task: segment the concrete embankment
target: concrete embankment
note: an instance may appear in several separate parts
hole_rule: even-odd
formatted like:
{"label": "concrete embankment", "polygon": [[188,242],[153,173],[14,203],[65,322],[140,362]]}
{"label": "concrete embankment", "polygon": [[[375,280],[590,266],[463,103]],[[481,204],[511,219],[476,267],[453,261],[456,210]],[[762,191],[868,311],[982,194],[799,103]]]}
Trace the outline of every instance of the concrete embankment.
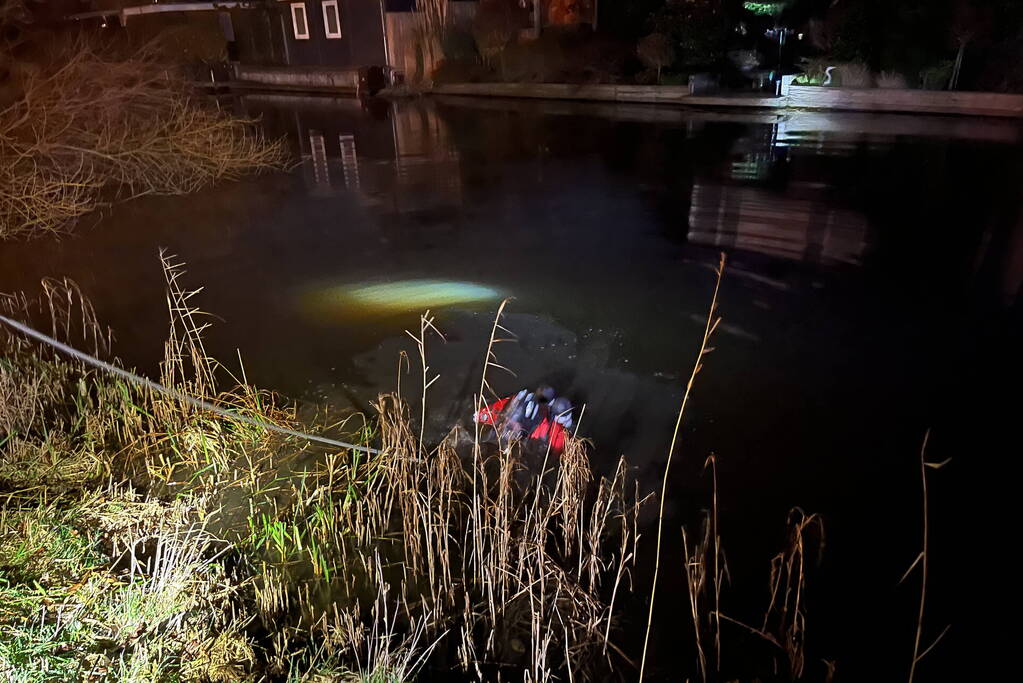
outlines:
{"label": "concrete embankment", "polygon": [[754,109],[803,109],[849,111],[915,113],[980,116],[1023,117],[1023,95],[977,92],[930,91],[903,89],[860,89],[811,86],[789,86],[782,96],[716,95],[692,95],[685,86],[646,86],[599,84],[590,85],[507,83],[436,84],[430,92],[446,95],[593,101],[632,103],[665,103],[685,106]]}
{"label": "concrete embankment", "polygon": [[233,80],[229,85],[233,88],[247,89],[274,90],[285,92],[318,92],[353,95],[360,91],[360,74],[359,69],[319,67],[274,67],[245,65],[239,64],[234,67]]}
{"label": "concrete embankment", "polygon": [[[413,93],[459,96],[646,104],[668,104],[691,107],[751,110],[806,110],[904,113],[1023,118],[1023,95],[981,92],[915,90],[911,89],[861,89],[787,85],[780,96],[738,94],[693,95],[686,86],[653,86],[604,84],[521,83],[460,83],[456,84],[438,84],[426,89],[416,89]],[[233,88],[351,95],[377,91],[360,81],[360,69],[313,67],[265,67],[236,65],[232,81],[221,85]],[[394,91],[395,97],[407,93]]]}

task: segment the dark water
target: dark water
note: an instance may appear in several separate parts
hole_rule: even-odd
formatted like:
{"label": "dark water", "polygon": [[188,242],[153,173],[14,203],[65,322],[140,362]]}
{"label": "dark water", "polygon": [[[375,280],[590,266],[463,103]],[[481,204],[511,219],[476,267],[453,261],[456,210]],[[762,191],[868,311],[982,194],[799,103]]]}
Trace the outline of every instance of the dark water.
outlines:
{"label": "dark water", "polygon": [[[259,95],[234,103],[289,141],[304,163],[292,173],[272,175],[183,198],[150,198],[119,206],[72,236],[0,246],[0,291],[37,291],[42,276],[70,276],[90,295],[101,319],[115,329],[117,355],[152,374],[167,329],[159,246],[188,262],[187,282],[206,287],[196,301],[215,316],[209,349],[233,368],[240,348],[249,380],[309,401],[360,407],[397,384],[400,351],[414,348],[403,330],[418,327],[418,312],[353,306],[339,294],[351,285],[425,279],[486,286],[495,297],[432,307],[447,340],[429,339],[430,366],[442,377],[430,390],[430,427],[437,432],[468,413],[498,297],[513,296],[505,323],[520,339],[499,349],[500,360],[519,375],[491,377],[502,393],[545,380],[586,407],[581,431],[595,440],[598,470],[624,454],[646,488],[658,485],[682,389],[697,351],[720,251],[729,255],[720,301],[723,320],[694,390],[670,487],[667,527],[674,545],[681,527],[710,504],[710,478],[701,468],[707,455],[717,455],[723,542],[732,573],[722,610],[757,626],[768,597],[768,560],[785,542],[785,516],[792,506],[823,514],[827,534],[822,565],[810,571],[807,673],[821,679],[824,659],[836,660],[840,680],[902,678],[909,667],[919,579],[897,582],[920,549],[919,447],[926,429],[932,428],[930,460],[954,459],[931,477],[932,570],[925,641],[952,622],[948,636],[921,667],[926,678],[943,681],[956,666],[974,676],[1006,654],[1016,631],[999,625],[1007,600],[1014,600],[1011,465],[1020,452],[1018,442],[995,439],[1020,407],[1015,388],[1023,274],[1023,129],[1012,121],[854,115],[745,116],[655,108],[465,100],[363,105],[353,101]],[[675,680],[675,655],[688,639],[678,546],[670,545],[654,653],[656,679]],[[750,643],[740,629],[724,626],[725,657]],[[418,396],[416,362],[401,380],[405,393]],[[633,623],[623,639],[633,653],[641,626]],[[633,612],[642,612],[642,587]]]}

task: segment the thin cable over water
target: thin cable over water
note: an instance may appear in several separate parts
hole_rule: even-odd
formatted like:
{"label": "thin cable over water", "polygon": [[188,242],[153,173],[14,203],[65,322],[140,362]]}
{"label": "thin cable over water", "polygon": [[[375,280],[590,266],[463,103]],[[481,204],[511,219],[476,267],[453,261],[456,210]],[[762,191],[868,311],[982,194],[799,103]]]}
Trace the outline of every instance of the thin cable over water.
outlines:
{"label": "thin cable over water", "polygon": [[113,374],[133,383],[164,394],[189,405],[208,411],[235,421],[267,429],[278,433],[342,448],[373,454],[380,454],[379,449],[349,443],[302,432],[234,413],[204,400],[189,395],[118,367],[87,354],[6,316],[0,315],[0,322],[29,337],[52,347],[87,364]]}

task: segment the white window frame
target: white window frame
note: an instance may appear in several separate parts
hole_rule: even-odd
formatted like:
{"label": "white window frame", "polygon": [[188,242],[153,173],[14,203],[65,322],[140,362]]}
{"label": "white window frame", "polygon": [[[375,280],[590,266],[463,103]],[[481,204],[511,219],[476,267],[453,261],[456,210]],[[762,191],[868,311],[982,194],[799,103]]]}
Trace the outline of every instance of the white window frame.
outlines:
{"label": "white window frame", "polygon": [[[310,37],[308,13],[306,9],[306,3],[302,2],[290,3],[291,16],[294,38],[297,40],[308,40]],[[299,33],[298,27],[297,14],[299,10],[301,11],[305,30],[304,33]]]}
{"label": "white window frame", "polygon": [[[328,39],[342,39],[342,27],[340,11],[337,0],[326,0],[321,3],[323,16],[325,37]],[[336,33],[330,33],[328,17],[328,7],[332,7],[335,13],[337,29]]]}

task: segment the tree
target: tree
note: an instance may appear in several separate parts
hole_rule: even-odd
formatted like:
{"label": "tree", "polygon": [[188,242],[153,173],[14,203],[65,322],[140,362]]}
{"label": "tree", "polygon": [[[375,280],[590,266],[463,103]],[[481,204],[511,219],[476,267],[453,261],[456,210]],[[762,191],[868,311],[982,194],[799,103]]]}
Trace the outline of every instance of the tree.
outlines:
{"label": "tree", "polygon": [[[472,32],[480,54],[489,61],[502,55],[504,48],[517,34],[520,29],[528,26],[528,16],[516,0],[481,0],[473,22]],[[504,74],[503,57],[501,63],[502,79]]]}
{"label": "tree", "polygon": [[735,4],[726,0],[667,0],[664,6],[653,16],[651,24],[654,32],[664,34],[679,51],[678,58],[682,64],[691,67],[713,67],[721,61],[726,53],[729,41],[733,35]]}
{"label": "tree", "polygon": [[988,32],[990,23],[990,16],[988,11],[977,7],[974,3],[967,0],[960,0],[956,4],[952,29],[952,36],[957,52],[948,86],[949,91],[957,89],[964,56],[967,46],[979,36]]}
{"label": "tree", "polygon": [[675,51],[668,37],[660,33],[651,33],[639,41],[637,48],[637,55],[644,65],[657,71],[657,81],[660,85],[662,68],[669,66],[675,61]]}
{"label": "tree", "polygon": [[[69,230],[77,219],[109,200],[153,194],[183,194],[199,190],[221,179],[235,179],[248,172],[286,166],[286,151],[282,142],[265,139],[248,121],[231,116],[192,92],[185,77],[163,58],[158,47],[119,51],[93,35],[67,35],[56,38],[48,31],[25,37],[24,44],[40,46],[29,63],[26,58],[27,49],[18,53],[15,87],[6,94],[10,101],[0,109],[0,238]],[[6,54],[0,48],[0,65]]]}

